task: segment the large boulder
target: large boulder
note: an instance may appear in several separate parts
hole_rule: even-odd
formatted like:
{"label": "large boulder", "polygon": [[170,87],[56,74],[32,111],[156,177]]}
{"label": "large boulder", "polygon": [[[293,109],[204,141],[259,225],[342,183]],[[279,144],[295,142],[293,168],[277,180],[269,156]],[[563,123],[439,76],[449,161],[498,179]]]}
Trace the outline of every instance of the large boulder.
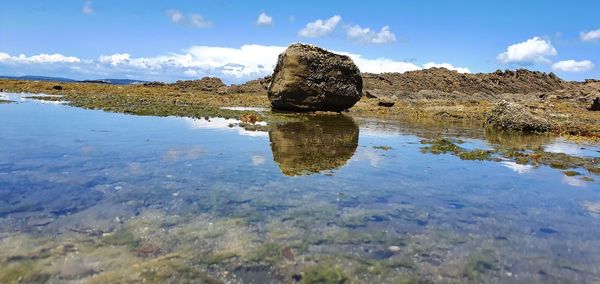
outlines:
{"label": "large boulder", "polygon": [[497,103],[487,115],[486,125],[499,129],[529,132],[546,132],[550,130],[551,126],[550,122],[542,116],[532,113],[530,109],[522,105],[504,100]]}
{"label": "large boulder", "polygon": [[359,69],[348,56],[336,54],[312,45],[302,44],[291,44],[284,53],[280,54],[272,78],[268,91],[268,96],[274,109],[298,111],[340,111],[350,108],[361,98],[363,83]]}

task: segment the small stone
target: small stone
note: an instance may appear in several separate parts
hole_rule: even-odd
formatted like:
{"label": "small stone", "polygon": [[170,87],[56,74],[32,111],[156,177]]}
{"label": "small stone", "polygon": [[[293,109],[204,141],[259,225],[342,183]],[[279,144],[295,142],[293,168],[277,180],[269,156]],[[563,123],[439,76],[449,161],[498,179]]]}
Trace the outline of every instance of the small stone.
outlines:
{"label": "small stone", "polygon": [[399,253],[401,251],[401,247],[397,246],[393,245],[395,246],[389,246],[388,249],[389,250],[394,253]]}
{"label": "small stone", "polygon": [[153,244],[144,244],[136,250],[138,254],[138,255],[146,257],[148,256],[152,256],[157,254],[159,250],[159,247]]}
{"label": "small stone", "polygon": [[385,100],[381,100],[378,102],[378,106],[387,107],[393,107],[395,103],[396,102]]}

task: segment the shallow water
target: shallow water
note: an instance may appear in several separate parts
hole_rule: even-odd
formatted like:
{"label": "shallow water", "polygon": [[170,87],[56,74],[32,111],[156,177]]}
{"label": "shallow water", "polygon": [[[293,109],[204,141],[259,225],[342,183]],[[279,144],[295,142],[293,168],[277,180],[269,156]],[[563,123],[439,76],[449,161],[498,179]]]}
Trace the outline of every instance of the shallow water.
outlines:
{"label": "shallow water", "polygon": [[310,115],[272,127],[269,132],[251,131],[238,127],[235,120],[216,118],[143,117],[81,109],[59,104],[45,104],[19,95],[3,93],[3,97],[19,102],[0,106],[0,282],[125,282],[205,281],[242,283],[339,281],[396,283],[404,281],[447,282],[599,282],[600,274],[600,177],[582,168],[571,169],[580,175],[568,175],[550,166],[523,164],[506,158],[485,161],[463,160],[455,155],[424,153],[421,140],[442,137],[461,140],[464,149],[493,149],[501,147],[536,149],[590,158],[599,157],[599,145],[582,145],[548,136],[529,136],[486,132],[469,126],[377,121],[337,115]]}

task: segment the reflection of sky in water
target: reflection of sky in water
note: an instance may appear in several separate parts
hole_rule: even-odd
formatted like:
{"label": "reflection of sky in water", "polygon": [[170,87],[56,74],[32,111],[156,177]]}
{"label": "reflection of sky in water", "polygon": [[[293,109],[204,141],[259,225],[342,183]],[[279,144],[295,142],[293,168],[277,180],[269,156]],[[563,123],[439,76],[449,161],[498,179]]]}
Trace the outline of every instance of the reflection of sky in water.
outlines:
{"label": "reflection of sky in water", "polygon": [[527,165],[517,164],[516,162],[508,161],[502,161],[501,164],[507,168],[508,168],[519,174],[525,174],[530,172],[535,168],[531,165]]}
{"label": "reflection of sky in water", "polygon": [[[0,233],[31,232],[41,236],[77,232],[108,232],[146,212],[153,210],[169,216],[191,216],[195,219],[248,218],[256,231],[263,232],[273,227],[285,227],[284,235],[292,235],[290,242],[302,243],[305,236],[319,236],[340,228],[365,236],[386,235],[384,250],[391,243],[403,242],[415,237],[429,254],[439,254],[445,261],[440,267],[451,269],[453,264],[484,246],[495,250],[502,263],[513,263],[512,273],[532,272],[539,277],[538,270],[559,275],[565,272],[544,261],[555,259],[559,263],[571,263],[583,275],[594,272],[600,260],[600,248],[595,241],[600,234],[600,190],[600,181],[583,181],[580,176],[566,177],[560,170],[517,164],[513,162],[464,161],[453,155],[422,154],[419,132],[407,132],[401,128],[360,128],[357,147],[354,139],[324,124],[321,129],[330,134],[326,141],[347,146],[348,161],[329,161],[338,168],[315,174],[286,177],[274,159],[275,151],[288,151],[294,144],[293,133],[280,133],[279,148],[272,148],[266,132],[256,133],[228,125],[239,121],[218,118],[204,119],[144,117],[87,110],[60,105],[45,105],[28,101],[24,103],[0,105]],[[364,256],[366,248],[381,245],[370,240],[351,245],[321,244],[309,246],[308,253],[346,252],[354,257]],[[480,148],[488,144],[485,140],[461,137],[465,148]],[[367,225],[354,226],[350,219],[369,213]],[[440,269],[428,263],[418,265],[419,271],[431,272]],[[304,136],[297,139],[313,139],[318,147],[319,138]],[[422,251],[409,257],[423,259]],[[387,145],[389,150],[374,148]],[[39,221],[40,215],[51,220]],[[302,133],[312,133],[310,127]],[[28,225],[37,222],[35,229]]]}
{"label": "reflection of sky in water", "polygon": [[598,149],[599,148],[584,144],[580,144],[570,143],[562,139],[557,139],[554,142],[544,146],[544,150],[548,152],[559,153],[563,153],[575,156],[596,157],[600,157],[600,152],[598,152]]}
{"label": "reflection of sky in water", "polygon": [[[180,118],[192,129],[206,129],[229,130],[233,130],[242,135],[260,137],[267,137],[269,133],[262,131],[252,131],[246,130],[236,125],[241,122],[236,119],[230,119],[215,117],[207,119],[205,118]],[[258,122],[255,124],[262,125],[266,125],[266,122]]]}

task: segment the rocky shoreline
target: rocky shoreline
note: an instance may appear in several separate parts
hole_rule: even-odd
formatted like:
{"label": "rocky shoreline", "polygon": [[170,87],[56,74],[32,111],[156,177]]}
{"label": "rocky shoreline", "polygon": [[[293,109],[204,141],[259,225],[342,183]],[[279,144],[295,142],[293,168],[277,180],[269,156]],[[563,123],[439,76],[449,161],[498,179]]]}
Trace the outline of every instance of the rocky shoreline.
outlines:
{"label": "rocky shoreline", "polygon": [[[514,129],[548,132],[573,138],[600,139],[600,112],[593,111],[594,100],[600,96],[600,82],[593,80],[582,82],[565,81],[551,74],[521,69],[514,71],[499,71],[492,73],[464,74],[441,68],[434,68],[403,73],[361,74],[364,82],[363,96],[357,104],[345,112],[347,115],[383,119],[430,119],[447,122],[473,122],[485,127],[490,126],[485,122],[492,120],[493,110],[504,101],[526,112],[526,116],[536,117],[536,122],[544,121],[544,127],[531,129],[527,127]],[[285,118],[285,113],[225,110],[221,107],[270,107],[270,102],[266,94],[271,78],[267,77],[250,81],[244,84],[227,86],[220,79],[207,77],[199,80],[181,81],[169,84],[155,82],[138,85],[117,85],[86,83],[63,83],[4,79],[0,80],[0,89],[7,92],[42,93],[60,95],[60,99],[69,101],[73,106],[142,115],[177,116],[201,117],[206,116],[219,116],[239,118],[250,115],[256,119],[274,122]],[[513,119],[509,116],[502,119]]]}

